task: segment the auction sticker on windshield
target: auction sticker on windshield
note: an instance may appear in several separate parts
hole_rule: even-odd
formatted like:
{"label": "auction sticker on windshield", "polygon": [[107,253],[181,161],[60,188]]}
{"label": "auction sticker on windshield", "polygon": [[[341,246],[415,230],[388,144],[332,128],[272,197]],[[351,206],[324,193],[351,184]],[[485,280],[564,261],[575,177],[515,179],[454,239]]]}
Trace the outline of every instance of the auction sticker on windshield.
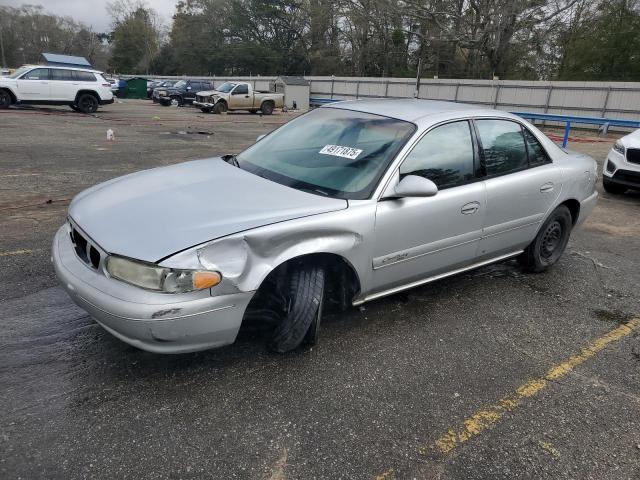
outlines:
{"label": "auction sticker on windshield", "polygon": [[320,154],[336,156],[346,158],[353,160],[357,158],[362,152],[363,150],[344,146],[332,145],[326,145],[320,150]]}

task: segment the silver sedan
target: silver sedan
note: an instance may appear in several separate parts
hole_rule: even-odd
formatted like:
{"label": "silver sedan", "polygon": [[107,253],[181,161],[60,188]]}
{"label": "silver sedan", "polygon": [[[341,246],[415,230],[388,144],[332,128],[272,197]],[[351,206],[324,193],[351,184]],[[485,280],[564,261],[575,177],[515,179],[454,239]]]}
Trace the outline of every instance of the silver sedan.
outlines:
{"label": "silver sedan", "polygon": [[311,111],[277,129],[240,154],[183,163],[132,174],[95,186],[79,194],[71,203],[67,223],[60,228],[53,242],[53,260],[57,274],[71,298],[117,338],[142,349],[162,353],[181,353],[232,344],[244,319],[252,317],[269,324],[273,330],[267,343],[281,353],[317,341],[323,311],[352,306],[494,262],[517,257],[525,270],[539,273],[556,263],[565,249],[571,231],[589,215],[597,202],[595,160],[560,149],[535,127],[515,115],[468,105],[434,101],[382,99],[340,102]]}

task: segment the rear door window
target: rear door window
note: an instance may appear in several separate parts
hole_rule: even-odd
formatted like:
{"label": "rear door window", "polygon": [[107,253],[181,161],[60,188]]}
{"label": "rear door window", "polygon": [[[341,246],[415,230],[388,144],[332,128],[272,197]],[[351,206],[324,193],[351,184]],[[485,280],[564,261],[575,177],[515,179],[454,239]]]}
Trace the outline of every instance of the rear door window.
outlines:
{"label": "rear door window", "polygon": [[439,126],[428,132],[418,143],[409,154],[399,169],[401,177],[408,175],[418,175],[433,181],[441,189],[449,188],[468,183],[475,178],[474,171],[474,148],[469,121],[458,121]]}
{"label": "rear door window", "polygon": [[51,69],[51,80],[62,81],[73,81],[74,77],[73,79],[72,71],[68,70],[58,69]]}
{"label": "rear door window", "polygon": [[527,128],[523,128],[524,135],[527,147],[529,159],[529,165],[533,167],[545,164],[550,162],[549,157],[544,148],[538,140]]}
{"label": "rear door window", "polygon": [[528,155],[520,123],[504,120],[476,120],[481,147],[482,157],[487,176],[494,176],[506,174],[528,168]]}

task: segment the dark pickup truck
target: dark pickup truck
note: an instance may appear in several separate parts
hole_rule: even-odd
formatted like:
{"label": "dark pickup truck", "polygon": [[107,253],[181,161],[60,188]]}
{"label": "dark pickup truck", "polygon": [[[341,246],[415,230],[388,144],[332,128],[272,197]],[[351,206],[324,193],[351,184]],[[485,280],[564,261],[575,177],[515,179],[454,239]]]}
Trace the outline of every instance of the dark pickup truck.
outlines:
{"label": "dark pickup truck", "polygon": [[185,79],[177,82],[171,87],[167,88],[162,87],[156,88],[157,96],[160,104],[167,106],[174,104],[180,106],[186,104],[191,104],[195,99],[197,92],[205,90],[212,90],[213,86],[212,81]]}

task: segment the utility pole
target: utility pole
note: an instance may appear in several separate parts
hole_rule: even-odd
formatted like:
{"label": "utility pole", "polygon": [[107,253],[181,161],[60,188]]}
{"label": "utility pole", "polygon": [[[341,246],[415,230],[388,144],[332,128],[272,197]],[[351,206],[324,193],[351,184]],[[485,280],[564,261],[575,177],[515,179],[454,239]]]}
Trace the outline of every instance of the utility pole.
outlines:
{"label": "utility pole", "polygon": [[422,58],[419,58],[418,62],[416,78],[415,90],[414,94],[414,98],[418,98],[419,96],[420,83],[421,81]]}
{"label": "utility pole", "polygon": [[0,24],[0,48],[2,63],[2,67],[5,68],[7,67],[5,54],[3,36],[3,31],[2,24]]}

